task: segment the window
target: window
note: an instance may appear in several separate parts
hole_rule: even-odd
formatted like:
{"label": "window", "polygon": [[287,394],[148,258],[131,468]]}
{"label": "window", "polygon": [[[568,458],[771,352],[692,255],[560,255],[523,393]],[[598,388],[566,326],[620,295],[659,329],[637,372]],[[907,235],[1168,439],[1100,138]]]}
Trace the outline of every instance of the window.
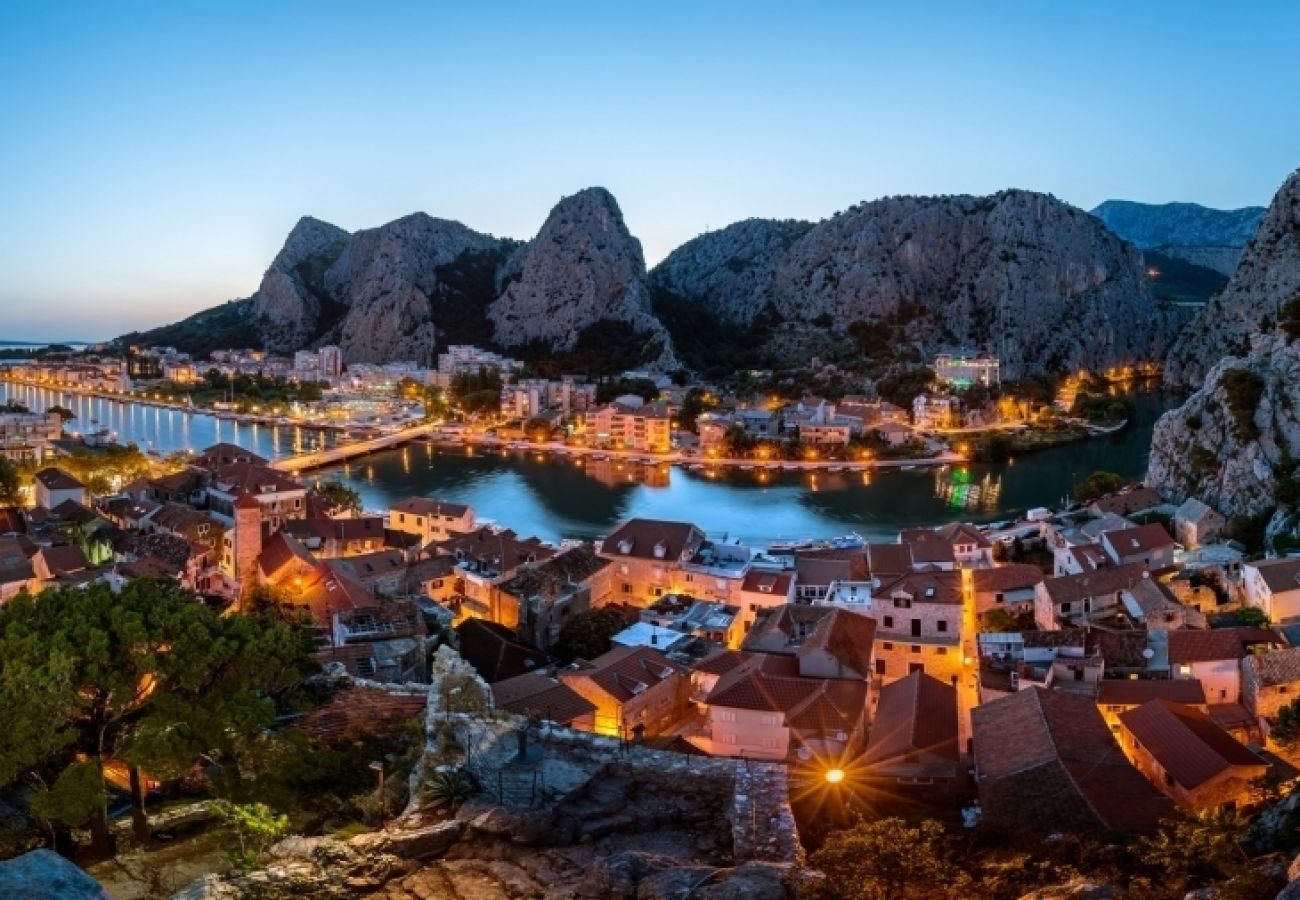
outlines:
{"label": "window", "polygon": [[947,647],[937,647],[935,651],[937,655],[947,655]]}
{"label": "window", "polygon": [[622,582],[620,588],[621,586],[621,593],[628,594],[632,593],[632,585],[626,582]]}
{"label": "window", "polygon": [[924,672],[924,663],[909,663],[909,674],[917,672]]}
{"label": "window", "polygon": [[767,726],[776,726],[780,724],[780,716],[773,714],[765,714],[761,716],[761,724]]}
{"label": "window", "polygon": [[722,742],[725,744],[733,745],[737,743],[736,736],[734,733],[724,733],[722,736]]}
{"label": "window", "polygon": [[1187,677],[1191,676],[1192,672],[1192,667],[1188,664],[1179,664],[1179,674],[1182,676]]}
{"label": "window", "polygon": [[715,713],[716,718],[720,721],[727,722],[732,722],[736,721],[736,712],[733,710],[716,710]]}
{"label": "window", "polygon": [[877,659],[875,662],[875,673],[882,676],[886,674],[886,661],[883,659]]}
{"label": "window", "polygon": [[884,627],[888,628],[892,628],[894,624],[894,620],[892,616],[883,616],[883,623]]}
{"label": "window", "polygon": [[1000,603],[1004,602],[1004,595],[1002,592],[998,592],[995,596],[995,602]]}
{"label": "window", "polygon": [[1061,605],[1061,610],[1060,610],[1062,614],[1069,614],[1071,611],[1071,602],[1063,602]]}
{"label": "window", "polygon": [[946,620],[938,620],[936,624],[937,624],[937,631],[940,633],[946,633],[948,629],[948,624]]}
{"label": "window", "polygon": [[663,589],[659,587],[654,587],[651,591],[652,596],[657,597],[661,597],[663,594]]}
{"label": "window", "polygon": [[886,651],[892,651],[894,647],[893,642],[882,642],[882,649]]}
{"label": "window", "polygon": [[777,739],[773,737],[764,737],[762,740],[762,747],[770,749],[775,749],[777,746]]}
{"label": "window", "polygon": [[921,645],[911,645],[911,653],[919,655],[922,651]]}

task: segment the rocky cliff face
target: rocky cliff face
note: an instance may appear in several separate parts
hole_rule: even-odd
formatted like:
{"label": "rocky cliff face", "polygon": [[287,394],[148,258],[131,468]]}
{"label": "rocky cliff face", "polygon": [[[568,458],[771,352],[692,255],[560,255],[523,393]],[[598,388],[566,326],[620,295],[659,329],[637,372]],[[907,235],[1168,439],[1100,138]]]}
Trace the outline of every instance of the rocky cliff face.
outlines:
{"label": "rocky cliff face", "polygon": [[1271,330],[1283,303],[1300,293],[1300,174],[1298,170],[1282,185],[1245,249],[1228,285],[1200,311],[1179,337],[1166,363],[1166,381],[1173,385],[1194,388],[1199,386],[1206,373],[1225,354],[1246,352],[1251,333]]}
{"label": "rocky cliff face", "polygon": [[262,330],[266,332],[274,349],[294,350],[303,346],[311,339],[321,316],[322,301],[320,275],[342,250],[349,236],[343,229],[310,217],[303,217],[295,226],[264,276],[257,292],[252,298],[254,315],[260,320]]}
{"label": "rocky cliff face", "polygon": [[541,341],[560,351],[573,350],[584,330],[602,321],[624,322],[659,344],[660,363],[666,365],[671,361],[671,344],[663,327],[651,310],[641,243],[629,233],[614,197],[602,188],[591,188],[561,200],[552,211],[536,237],[513,256],[500,274],[501,295],[488,310],[497,342],[509,348]]}
{"label": "rocky cliff face", "polygon": [[844,332],[856,323],[905,322],[905,333],[892,339],[915,343],[921,354],[972,346],[1001,356],[1005,377],[1163,358],[1179,327],[1180,315],[1157,304],[1144,280],[1141,255],[1088,214],[1046,195],[1008,190],[992,197],[893,198],[862,204],[817,225],[791,242],[794,225],[746,223],[696,239],[671,255],[653,273],[654,280],[732,320],[748,323],[760,309],[772,308],[781,318]]}
{"label": "rocky cliff face", "polygon": [[338,342],[348,362],[381,362],[404,359],[427,362],[434,349],[437,332],[434,306],[441,287],[444,268],[470,254],[496,251],[500,243],[496,238],[476,232],[459,223],[416,213],[374,229],[359,231],[350,238],[335,263],[323,274],[325,291],[347,309],[331,337]]}
{"label": "rocky cliff face", "polygon": [[1242,249],[1254,234],[1265,212],[1264,207],[1248,207],[1232,210],[1218,210],[1191,203],[1148,204],[1121,200],[1107,200],[1092,210],[1113,232],[1143,250],[1158,250],[1164,254],[1231,275]]}

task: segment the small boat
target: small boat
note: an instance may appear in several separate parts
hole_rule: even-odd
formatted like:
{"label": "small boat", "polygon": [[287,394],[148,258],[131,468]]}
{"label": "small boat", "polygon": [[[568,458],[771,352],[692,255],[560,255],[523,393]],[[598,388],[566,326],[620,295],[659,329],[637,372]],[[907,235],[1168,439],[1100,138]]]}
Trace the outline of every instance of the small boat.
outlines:
{"label": "small boat", "polygon": [[769,551],[773,553],[780,553],[812,548],[815,543],[812,539],[797,539],[795,540],[777,541],[769,545]]}
{"label": "small boat", "polygon": [[743,464],[739,468],[743,471],[750,471],[753,469],[753,465]]}
{"label": "small boat", "polygon": [[909,465],[904,465],[900,467],[901,470],[908,471],[914,470],[918,468],[916,464],[907,464]]}

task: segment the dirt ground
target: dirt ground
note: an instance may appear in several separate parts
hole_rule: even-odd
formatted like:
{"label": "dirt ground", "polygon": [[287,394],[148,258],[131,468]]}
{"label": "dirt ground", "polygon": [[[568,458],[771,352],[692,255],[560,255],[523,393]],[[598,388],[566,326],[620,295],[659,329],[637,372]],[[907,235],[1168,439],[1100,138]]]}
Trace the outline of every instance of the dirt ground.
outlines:
{"label": "dirt ground", "polygon": [[184,886],[208,873],[225,874],[230,868],[220,836],[212,833],[205,833],[146,851],[135,851],[93,866],[87,869],[114,900],[142,900],[167,897]]}

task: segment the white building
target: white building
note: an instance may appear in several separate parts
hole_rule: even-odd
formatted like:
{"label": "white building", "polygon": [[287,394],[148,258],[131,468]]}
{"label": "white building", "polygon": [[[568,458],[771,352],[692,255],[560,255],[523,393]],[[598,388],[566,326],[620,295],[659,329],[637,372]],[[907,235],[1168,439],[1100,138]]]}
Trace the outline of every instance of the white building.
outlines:
{"label": "white building", "polygon": [[975,385],[994,386],[1000,384],[1000,360],[996,357],[981,353],[976,354],[941,354],[936,357],[934,368],[936,378],[942,383],[961,388]]}

